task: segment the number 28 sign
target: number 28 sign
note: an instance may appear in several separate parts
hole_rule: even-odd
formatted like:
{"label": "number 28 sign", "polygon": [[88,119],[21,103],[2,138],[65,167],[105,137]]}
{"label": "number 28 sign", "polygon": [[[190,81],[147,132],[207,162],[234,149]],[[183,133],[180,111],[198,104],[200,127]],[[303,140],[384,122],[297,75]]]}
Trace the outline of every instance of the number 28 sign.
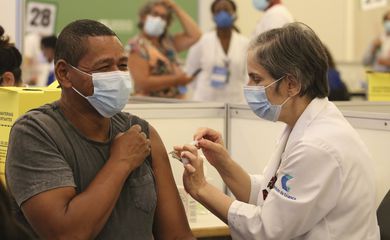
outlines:
{"label": "number 28 sign", "polygon": [[45,3],[39,2],[28,2],[26,10],[26,32],[32,32],[39,33],[43,35],[50,35],[54,34],[54,30],[56,17],[56,12],[57,8],[56,4]]}

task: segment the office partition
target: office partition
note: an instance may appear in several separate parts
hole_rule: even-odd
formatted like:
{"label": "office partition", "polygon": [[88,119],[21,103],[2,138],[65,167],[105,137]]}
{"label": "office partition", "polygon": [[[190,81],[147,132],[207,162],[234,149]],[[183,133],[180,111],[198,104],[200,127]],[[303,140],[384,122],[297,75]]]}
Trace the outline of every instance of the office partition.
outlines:
{"label": "office partition", "polygon": [[[231,105],[219,103],[180,103],[173,101],[169,103],[133,103],[127,105],[125,110],[146,119],[159,133],[168,152],[172,150],[174,145],[181,145],[191,142],[194,132],[200,127],[208,127],[213,128],[222,133],[227,147],[232,157],[236,161],[247,171],[254,174],[261,174],[276,146],[278,140],[285,126],[283,123],[273,123],[259,119],[246,105]],[[340,103],[336,104],[346,118],[360,135],[367,146],[372,156],[377,186],[377,201],[378,205],[390,187],[390,164],[389,155],[390,131],[390,103],[383,103],[356,102],[358,103]],[[206,162],[206,172],[211,183],[222,190],[226,190],[221,178],[213,167]],[[175,180],[178,185],[182,185],[183,165],[175,159],[170,158]],[[136,101],[142,102],[142,98]]]}

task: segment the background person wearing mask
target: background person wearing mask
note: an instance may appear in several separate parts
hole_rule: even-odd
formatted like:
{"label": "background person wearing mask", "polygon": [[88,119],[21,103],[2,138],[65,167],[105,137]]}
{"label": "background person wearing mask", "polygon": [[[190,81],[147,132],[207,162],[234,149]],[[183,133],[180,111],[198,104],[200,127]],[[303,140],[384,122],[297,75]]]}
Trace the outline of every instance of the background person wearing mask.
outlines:
{"label": "background person wearing mask", "polygon": [[[184,93],[180,91],[180,86],[185,85],[192,81],[192,77],[186,75],[184,71],[180,68],[176,53],[186,50],[200,38],[201,32],[197,25],[186,12],[171,0],[162,0],[160,1],[153,1],[146,4],[139,12],[139,22],[140,34],[129,42],[130,52],[128,65],[134,79],[135,94],[147,96],[175,98],[184,98]],[[168,29],[172,21],[172,13],[176,14],[184,30],[182,33],[178,33],[172,36],[168,35]]]}
{"label": "background person wearing mask", "polygon": [[283,5],[281,0],[253,0],[253,4],[258,11],[263,11],[264,13],[261,19],[258,22],[254,34],[256,36],[262,33],[271,29],[282,27],[286,24],[291,23],[294,21],[293,17],[286,7]]}
{"label": "background person wearing mask", "polygon": [[0,26],[0,86],[23,86],[21,75],[22,75],[21,67],[22,61],[22,57],[18,49],[14,45],[9,42],[9,37],[4,35],[4,30],[2,26]]}
{"label": "background person wearing mask", "polygon": [[211,11],[216,25],[216,29],[203,35],[200,41],[191,48],[187,57],[186,66],[186,72],[191,75],[199,73],[192,84],[193,90],[193,100],[200,101],[216,101],[223,102],[238,103],[243,101],[242,87],[246,78],[246,68],[245,64],[246,52],[249,40],[244,35],[240,34],[234,24],[237,18],[237,8],[235,2],[231,0],[215,0],[211,6]]}
{"label": "background person wearing mask", "polygon": [[49,85],[55,80],[54,69],[54,61],[55,49],[57,38],[57,37],[53,35],[54,36],[43,37],[41,40],[41,49],[43,54],[47,61],[50,65],[49,67],[49,71],[46,85],[48,86]]}
{"label": "background person wearing mask", "polygon": [[6,173],[7,183],[13,199],[13,208],[19,220],[35,231],[41,239],[130,239],[134,240],[157,239],[193,239],[185,213],[173,176],[166,150],[157,131],[144,120],[122,111],[128,100],[132,86],[127,65],[128,57],[120,41],[114,32],[99,22],[92,20],[78,20],[67,25],[60,33],[55,50],[56,76],[62,89],[61,98],[57,101],[32,110],[22,116],[14,123],[10,135],[6,163]]}
{"label": "background person wearing mask", "polygon": [[387,11],[383,17],[383,31],[380,36],[373,40],[366,52],[362,63],[366,66],[371,67],[373,71],[384,72],[390,72],[390,11]]}
{"label": "background person wearing mask", "polygon": [[191,145],[179,146],[174,149],[191,162],[185,166],[183,177],[184,187],[192,196],[229,225],[232,238],[236,240],[267,240],[271,239],[328,240],[332,239],[353,240],[359,239],[372,240],[380,240],[376,214],[376,201],[375,180],[371,157],[363,141],[335,105],[327,99],[328,92],[327,71],[327,58],[321,41],[309,27],[300,23],[293,23],[281,28],[268,31],[258,36],[249,47],[247,63],[250,80],[248,86],[244,87],[245,96],[249,106],[256,115],[264,120],[285,122],[286,126],[275,153],[265,169],[262,175],[250,175],[232,160],[224,146],[221,134],[211,129],[206,128],[198,130],[193,137],[198,141],[197,147],[201,148],[206,158],[218,171],[222,178],[237,199],[230,197],[208,183],[204,176],[202,159],[198,155],[196,147]]}

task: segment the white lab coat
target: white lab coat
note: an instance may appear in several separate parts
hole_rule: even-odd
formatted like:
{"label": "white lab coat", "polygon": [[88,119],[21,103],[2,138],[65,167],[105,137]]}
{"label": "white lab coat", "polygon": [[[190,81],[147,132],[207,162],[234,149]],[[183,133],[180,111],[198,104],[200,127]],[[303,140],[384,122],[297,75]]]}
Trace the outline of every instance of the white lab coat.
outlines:
{"label": "white lab coat", "polygon": [[282,4],[276,4],[270,8],[265,11],[264,14],[258,23],[257,22],[256,29],[254,35],[256,36],[264,32],[275,28],[279,28],[284,26],[284,25],[288,23],[292,23],[294,21],[293,17],[286,7]]}
{"label": "white lab coat", "polygon": [[[185,69],[188,74],[190,75],[201,68],[202,70],[197,76],[191,86],[193,89],[193,95],[192,99],[196,101],[212,101],[234,103],[239,103],[244,102],[243,87],[247,78],[246,67],[246,56],[249,39],[242,35],[234,31],[233,31],[227,56],[225,53],[215,31],[210,31],[212,32],[205,33],[202,37],[188,52]],[[229,61],[229,73],[230,71],[229,82],[222,88],[215,88],[211,86],[211,76],[214,65],[223,66],[225,61]]]}
{"label": "white lab coat", "polygon": [[[379,229],[376,218],[375,187],[371,158],[366,147],[356,132],[344,118],[336,106],[326,99],[313,99],[295,125],[291,132],[286,129],[279,143],[278,148],[264,172],[263,176],[251,175],[251,191],[249,204],[235,200],[229,209],[228,216],[228,222],[233,239],[252,240],[282,240],[289,239],[322,240],[379,240]],[[267,198],[263,201],[263,192],[270,180],[275,174],[277,178],[275,185],[269,192]]]}

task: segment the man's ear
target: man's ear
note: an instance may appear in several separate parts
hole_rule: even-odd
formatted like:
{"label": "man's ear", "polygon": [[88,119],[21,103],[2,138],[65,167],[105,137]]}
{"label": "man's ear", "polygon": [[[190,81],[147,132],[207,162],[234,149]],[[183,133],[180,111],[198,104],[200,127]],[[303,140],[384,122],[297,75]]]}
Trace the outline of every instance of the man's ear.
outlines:
{"label": "man's ear", "polygon": [[69,67],[67,63],[63,60],[61,59],[57,61],[57,62],[55,65],[55,72],[56,78],[62,88],[71,88],[72,86],[72,84],[69,77]]}
{"label": "man's ear", "polygon": [[290,97],[294,96],[299,95],[299,94],[301,90],[301,84],[299,80],[294,76],[290,74],[287,74],[286,78],[288,85],[288,92]]}
{"label": "man's ear", "polygon": [[8,71],[3,73],[2,78],[1,86],[15,86],[15,82],[16,83],[14,74],[11,72]]}

